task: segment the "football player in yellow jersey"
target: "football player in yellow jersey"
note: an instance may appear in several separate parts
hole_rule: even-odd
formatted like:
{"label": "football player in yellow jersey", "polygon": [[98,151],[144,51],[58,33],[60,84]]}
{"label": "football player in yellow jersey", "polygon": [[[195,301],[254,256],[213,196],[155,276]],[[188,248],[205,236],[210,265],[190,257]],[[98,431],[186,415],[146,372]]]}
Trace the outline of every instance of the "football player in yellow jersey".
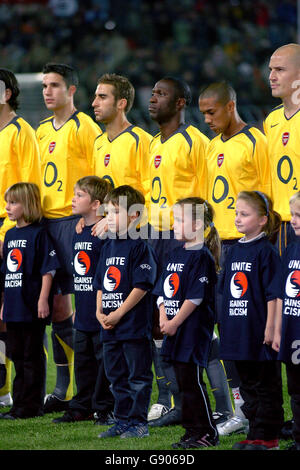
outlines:
{"label": "football player in yellow jersey", "polygon": [[[185,111],[191,100],[191,92],[188,85],[182,80],[171,77],[165,77],[157,82],[154,86],[149,104],[149,115],[158,124],[160,131],[153,139],[150,146],[150,209],[149,213],[150,241],[156,252],[160,270],[163,263],[165,254],[180,243],[173,237],[171,207],[181,198],[206,195],[206,175],[205,152],[209,139],[195,127],[185,122]],[[173,395],[174,407],[164,415],[149,422],[149,426],[164,426],[181,423],[181,398],[173,367],[163,361],[159,363],[158,358],[156,368],[161,367],[164,374],[170,384],[170,389]],[[224,372],[220,362],[211,356],[207,370],[212,388],[215,388],[216,409],[229,414],[232,409]],[[159,336],[155,336],[156,351],[159,358],[160,350]]]}
{"label": "football player in yellow jersey", "polygon": [[282,102],[270,112],[264,123],[264,129],[267,139],[272,178],[272,195],[274,202],[274,208],[282,217],[282,225],[278,237],[278,246],[281,254],[289,242],[295,239],[295,235],[290,226],[289,198],[300,189],[300,136],[299,132],[300,120],[299,80],[300,76],[300,44],[287,44],[277,49],[271,56],[269,64],[270,73],[269,78],[272,94],[276,98],[281,98]]}
{"label": "football player in yellow jersey", "polygon": [[[32,182],[40,186],[40,166],[38,148],[34,131],[28,123],[16,113],[19,104],[18,99],[20,91],[18,83],[16,78],[12,71],[1,68],[0,71],[0,150],[1,154],[0,177],[0,250],[2,253],[2,247],[6,231],[14,225],[9,220],[6,213],[5,208],[4,194],[8,187],[18,182],[23,181]],[[7,406],[12,404],[10,391],[11,383],[11,361],[7,358],[5,349],[6,337],[5,325],[0,320],[0,406]]]}
{"label": "football player in yellow jersey", "polygon": [[52,322],[52,333],[53,353],[57,371],[56,385],[53,393],[46,397],[44,412],[48,412],[65,410],[73,394],[73,331],[71,293],[73,289],[73,279],[71,262],[72,258],[72,249],[70,241],[73,235],[78,218],[72,215],[72,200],[75,183],[83,176],[93,175],[92,152],[95,139],[101,132],[99,126],[87,115],[77,110],[74,104],[74,97],[78,84],[77,74],[73,68],[64,64],[50,64],[45,65],[43,72],[43,97],[47,109],[53,113],[51,117],[42,121],[36,131],[41,157],[42,185],[41,194],[46,227],[53,241],[62,268],[56,272],[55,281],[58,289],[54,299]]}
{"label": "football player in yellow jersey", "polygon": [[109,180],[113,188],[122,185],[127,184],[132,186],[141,192],[147,199],[149,190],[149,177],[148,173],[149,161],[149,146],[152,136],[142,129],[130,123],[127,116],[132,106],[134,99],[135,91],[129,80],[125,77],[115,74],[104,74],[98,81],[94,100],[92,104],[97,122],[102,123],[105,127],[105,132],[96,139],[94,147],[93,159],[94,159],[95,174]]}
{"label": "football player in yellow jersey", "polygon": [[[225,82],[211,84],[200,93],[199,100],[199,108],[209,126],[217,135],[210,142],[206,150],[207,172],[207,200],[213,207],[215,211],[215,224],[222,240],[222,256],[221,261],[223,265],[229,247],[236,242],[240,235],[235,228],[235,203],[238,193],[243,190],[260,190],[270,195],[271,187],[270,167],[267,155],[267,145],[265,136],[257,128],[247,125],[240,116],[237,109],[237,103],[235,90]],[[247,423],[240,407],[243,403],[239,390],[239,379],[232,361],[226,361],[225,366],[235,405],[235,415],[222,425],[218,426],[219,434],[225,435],[244,430]],[[217,310],[221,309],[221,299],[218,294],[217,303]]]}

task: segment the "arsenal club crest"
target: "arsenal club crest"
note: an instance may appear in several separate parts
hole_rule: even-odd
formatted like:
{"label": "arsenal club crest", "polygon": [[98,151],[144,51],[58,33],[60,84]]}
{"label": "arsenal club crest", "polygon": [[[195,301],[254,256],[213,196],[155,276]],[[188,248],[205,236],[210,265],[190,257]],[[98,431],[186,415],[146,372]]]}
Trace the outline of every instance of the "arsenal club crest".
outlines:
{"label": "arsenal club crest", "polygon": [[105,167],[107,167],[109,163],[110,159],[110,154],[106,154],[104,158],[104,163]]}
{"label": "arsenal club crest", "polygon": [[217,157],[217,163],[218,167],[222,167],[221,166],[224,160],[224,154],[222,153],[223,154],[219,154]]}
{"label": "arsenal club crest", "polygon": [[284,146],[287,144],[290,136],[289,132],[284,132],[282,135],[282,142]]}
{"label": "arsenal club crest", "polygon": [[50,143],[49,146],[49,151],[50,155],[54,150],[56,145],[56,141],[55,143],[54,141]]}
{"label": "arsenal club crest", "polygon": [[161,162],[162,158],[160,155],[156,155],[158,156],[155,156],[154,163],[155,168],[158,168]]}

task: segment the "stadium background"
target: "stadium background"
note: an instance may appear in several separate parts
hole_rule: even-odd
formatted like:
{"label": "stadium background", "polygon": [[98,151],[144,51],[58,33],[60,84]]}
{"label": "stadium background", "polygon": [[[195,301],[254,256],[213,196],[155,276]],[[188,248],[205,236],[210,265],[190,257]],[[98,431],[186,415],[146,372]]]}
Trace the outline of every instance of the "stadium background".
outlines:
{"label": "stadium background", "polygon": [[297,14],[300,2],[296,0],[213,0],[73,0],[0,0],[0,66],[8,68],[17,74],[21,88],[21,105],[19,113],[35,127],[41,119],[49,115],[43,104],[39,74],[47,61],[68,63],[75,66],[79,71],[80,85],[75,98],[76,106],[94,117],[91,105],[98,77],[104,72],[116,72],[127,76],[132,82],[136,90],[136,99],[129,117],[131,122],[139,125],[153,134],[157,132],[157,125],[151,121],[148,115],[148,102],[154,82],[168,74],[182,77],[191,86],[194,101],[187,112],[187,119],[210,137],[210,131],[205,125],[198,109],[197,102],[200,88],[207,83],[227,79],[237,91],[239,112],[247,122],[261,127],[262,121],[270,109],[278,103],[271,95],[268,83],[268,64],[270,56],[278,46],[291,42],[298,42]]}

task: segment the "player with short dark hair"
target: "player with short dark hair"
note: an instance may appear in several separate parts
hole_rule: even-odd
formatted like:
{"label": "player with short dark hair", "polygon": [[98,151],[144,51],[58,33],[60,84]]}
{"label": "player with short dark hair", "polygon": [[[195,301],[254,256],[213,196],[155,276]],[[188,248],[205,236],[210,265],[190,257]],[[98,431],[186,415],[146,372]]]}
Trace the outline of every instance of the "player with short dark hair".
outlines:
{"label": "player with short dark hair", "polygon": [[[216,212],[215,223],[222,241],[222,255],[221,262],[223,266],[228,248],[239,239],[240,235],[234,225],[236,197],[239,192],[245,189],[250,190],[260,190],[270,194],[271,190],[271,183],[270,166],[267,156],[267,148],[266,139],[260,130],[253,126],[247,125],[239,115],[237,107],[236,94],[233,88],[226,82],[212,83],[201,90],[199,98],[199,107],[208,125],[217,136],[212,139],[207,147],[206,153],[207,171],[207,199]],[[235,404],[235,416],[218,425],[220,435],[245,430],[247,423],[241,410],[242,398],[239,392],[239,379],[233,363],[228,361],[225,365]],[[218,318],[221,313],[221,300],[219,293],[217,300]]]}
{"label": "player with short dark hair", "polygon": [[71,298],[70,294],[73,290],[72,255],[72,248],[70,244],[79,216],[72,214],[72,205],[73,189],[76,182],[80,177],[94,174],[92,155],[94,140],[101,132],[100,128],[93,121],[91,117],[77,110],[74,103],[74,96],[77,90],[78,80],[77,74],[71,66],[63,64],[46,64],[43,70],[43,95],[46,108],[54,114],[41,122],[36,132],[41,156],[42,186],[42,204],[45,217],[44,222],[53,241],[62,267],[56,274],[54,281],[57,289],[57,294],[54,299],[52,330],[53,353],[57,371],[57,377],[55,389],[45,400],[45,412],[65,410],[73,394],[73,327]]}

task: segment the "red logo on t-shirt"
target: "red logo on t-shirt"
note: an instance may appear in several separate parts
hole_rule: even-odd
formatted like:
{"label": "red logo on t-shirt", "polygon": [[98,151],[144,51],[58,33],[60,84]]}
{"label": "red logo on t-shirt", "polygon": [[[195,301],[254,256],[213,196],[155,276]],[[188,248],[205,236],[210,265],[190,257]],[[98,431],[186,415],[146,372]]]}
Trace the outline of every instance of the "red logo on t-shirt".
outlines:
{"label": "red logo on t-shirt", "polygon": [[121,273],[119,269],[114,266],[110,266],[106,271],[104,276],[103,285],[106,290],[112,292],[110,291],[116,290],[120,283],[121,277]]}
{"label": "red logo on t-shirt", "polygon": [[180,282],[179,277],[177,273],[171,273],[173,274],[168,275],[164,282],[164,293],[166,297],[170,298],[174,297],[178,290]]}
{"label": "red logo on t-shirt", "polygon": [[104,163],[105,167],[107,167],[110,161],[110,154],[106,154],[104,158]]}
{"label": "red logo on t-shirt", "polygon": [[224,160],[224,154],[222,153],[223,154],[219,154],[217,157],[217,163],[218,167],[222,167],[221,166]]}
{"label": "red logo on t-shirt", "polygon": [[49,153],[52,153],[54,150],[56,145],[56,141],[55,143],[54,141],[50,143],[49,146]]}
{"label": "red logo on t-shirt", "polygon": [[300,297],[300,270],[295,270],[290,273],[288,277],[286,282],[286,286],[285,291],[286,289],[286,295],[292,298]]}
{"label": "red logo on t-shirt", "polygon": [[237,272],[232,276],[230,284],[231,295],[235,298],[239,298],[243,297],[243,296],[247,290],[248,286],[248,281],[246,276],[245,273],[241,272]]}
{"label": "red logo on t-shirt", "polygon": [[282,136],[282,142],[284,146],[288,143],[289,137],[290,136],[289,132],[284,132]]}
{"label": "red logo on t-shirt", "polygon": [[162,159],[161,155],[157,155],[156,157],[155,155],[154,164],[155,168],[158,168],[160,164]]}
{"label": "red logo on t-shirt", "polygon": [[76,255],[74,259],[74,266],[76,273],[80,275],[81,276],[83,276],[87,274],[90,268],[91,263],[90,259],[88,255],[85,251],[79,251]]}

